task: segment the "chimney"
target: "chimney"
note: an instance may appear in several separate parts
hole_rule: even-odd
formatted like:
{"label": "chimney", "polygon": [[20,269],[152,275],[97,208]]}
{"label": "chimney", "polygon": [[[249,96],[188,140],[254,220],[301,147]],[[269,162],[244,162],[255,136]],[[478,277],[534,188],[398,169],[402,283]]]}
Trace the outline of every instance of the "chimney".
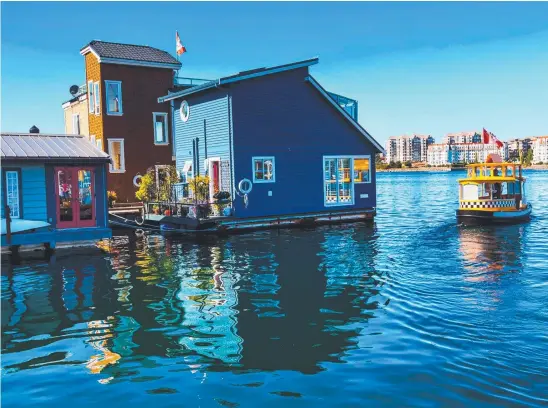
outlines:
{"label": "chimney", "polygon": [[38,128],[37,127],[33,125],[29,130],[29,133],[36,134],[38,134],[40,132]]}

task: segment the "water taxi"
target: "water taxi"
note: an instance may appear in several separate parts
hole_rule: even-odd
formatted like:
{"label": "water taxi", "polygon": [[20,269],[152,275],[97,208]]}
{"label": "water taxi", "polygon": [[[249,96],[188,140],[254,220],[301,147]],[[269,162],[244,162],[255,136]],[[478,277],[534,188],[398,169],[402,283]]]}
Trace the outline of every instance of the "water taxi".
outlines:
{"label": "water taxi", "polygon": [[459,180],[459,208],[456,212],[458,221],[467,224],[513,223],[528,220],[532,211],[532,205],[526,201],[524,185],[525,179],[522,174],[522,165],[514,163],[505,163],[496,155],[489,155],[485,163],[467,165],[467,177]]}

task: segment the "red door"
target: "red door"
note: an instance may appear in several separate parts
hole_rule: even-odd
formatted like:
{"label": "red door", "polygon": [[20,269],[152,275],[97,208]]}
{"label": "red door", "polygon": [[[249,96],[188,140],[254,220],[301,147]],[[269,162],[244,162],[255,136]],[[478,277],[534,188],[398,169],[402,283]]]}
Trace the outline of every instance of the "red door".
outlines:
{"label": "red door", "polygon": [[56,199],[57,211],[57,228],[63,228],[88,227],[96,226],[95,213],[94,170],[90,168],[66,167],[55,167],[55,184],[57,192]]}

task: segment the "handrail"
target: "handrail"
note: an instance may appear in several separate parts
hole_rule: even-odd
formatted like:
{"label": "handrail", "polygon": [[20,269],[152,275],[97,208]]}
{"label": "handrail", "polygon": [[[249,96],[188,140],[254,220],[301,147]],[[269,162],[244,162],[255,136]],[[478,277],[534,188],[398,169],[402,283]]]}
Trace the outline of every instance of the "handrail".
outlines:
{"label": "handrail", "polygon": [[190,85],[192,86],[204,84],[212,81],[208,79],[197,78],[183,77],[174,77],[174,84],[177,85]]}

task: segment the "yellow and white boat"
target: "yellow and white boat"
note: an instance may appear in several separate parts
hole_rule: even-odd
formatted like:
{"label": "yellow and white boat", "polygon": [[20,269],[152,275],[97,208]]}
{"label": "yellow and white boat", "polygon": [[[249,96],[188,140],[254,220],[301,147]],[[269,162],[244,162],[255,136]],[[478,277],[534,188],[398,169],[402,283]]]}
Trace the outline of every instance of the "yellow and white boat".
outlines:
{"label": "yellow and white boat", "polygon": [[489,155],[485,163],[467,165],[467,177],[459,180],[459,208],[456,212],[458,221],[467,224],[484,224],[513,223],[528,220],[532,211],[532,205],[526,201],[524,185],[525,179],[522,174],[522,168],[521,164],[503,162],[498,155]]}

